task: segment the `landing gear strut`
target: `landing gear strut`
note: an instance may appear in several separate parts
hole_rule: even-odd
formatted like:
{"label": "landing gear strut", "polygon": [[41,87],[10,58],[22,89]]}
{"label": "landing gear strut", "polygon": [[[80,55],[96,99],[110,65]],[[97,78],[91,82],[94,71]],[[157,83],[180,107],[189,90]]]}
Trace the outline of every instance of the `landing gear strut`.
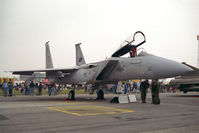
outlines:
{"label": "landing gear strut", "polygon": [[100,89],[97,93],[97,98],[95,99],[100,100],[104,100],[104,92],[101,90]]}
{"label": "landing gear strut", "polygon": [[68,95],[68,99],[71,100],[75,100],[75,92],[76,91],[73,90],[69,91]]}

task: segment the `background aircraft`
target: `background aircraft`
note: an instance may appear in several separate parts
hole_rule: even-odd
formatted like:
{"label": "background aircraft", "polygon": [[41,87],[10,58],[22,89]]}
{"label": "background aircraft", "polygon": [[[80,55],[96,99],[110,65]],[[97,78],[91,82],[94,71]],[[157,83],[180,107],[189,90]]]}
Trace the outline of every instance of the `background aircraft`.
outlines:
{"label": "background aircraft", "polygon": [[[99,88],[99,85],[106,83],[115,83],[119,81],[122,81],[134,79],[153,79],[166,78],[178,76],[193,71],[191,68],[183,64],[144,52],[143,51],[137,54],[137,47],[146,42],[144,34],[138,30],[133,37],[133,41],[127,42],[127,44],[119,49],[109,58],[105,60],[99,62],[91,63],[86,64],[85,60],[80,47],[80,43],[75,45],[76,49],[76,66],[71,68],[54,68],[51,55],[49,46],[49,42],[46,42],[45,47],[46,45],[46,69],[40,70],[13,71],[13,74],[31,75],[35,72],[46,72],[46,77],[52,82],[68,84],[94,84],[95,88]],[[144,41],[136,45],[131,45],[135,40],[135,35],[140,33],[144,37]],[[120,57],[127,53],[130,53],[131,57]]]}
{"label": "background aircraft", "polygon": [[181,91],[183,91],[185,93],[191,91],[199,91],[199,69],[196,68],[185,63],[184,64],[190,67],[194,70],[194,74],[193,72],[191,73],[189,73],[183,76],[177,77],[174,79],[170,81],[169,85],[171,85],[175,87]]}

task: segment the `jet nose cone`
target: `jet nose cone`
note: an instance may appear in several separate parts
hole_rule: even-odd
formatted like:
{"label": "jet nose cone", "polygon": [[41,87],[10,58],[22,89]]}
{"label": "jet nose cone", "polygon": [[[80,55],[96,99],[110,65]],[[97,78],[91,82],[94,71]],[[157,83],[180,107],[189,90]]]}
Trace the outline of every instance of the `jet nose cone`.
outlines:
{"label": "jet nose cone", "polygon": [[156,62],[159,62],[155,64],[153,68],[155,76],[155,77],[160,78],[169,78],[179,76],[181,76],[185,74],[193,71],[194,70],[189,67],[183,64],[179,63],[175,61],[170,60],[163,58],[157,57],[156,60],[157,58]]}
{"label": "jet nose cone", "polygon": [[167,65],[165,66],[168,67],[164,69],[168,72],[168,75],[166,76],[170,77],[181,76],[185,74],[193,71],[194,70],[189,67],[185,65],[174,61],[169,61],[171,62]]}
{"label": "jet nose cone", "polygon": [[194,71],[194,70],[187,66],[183,64],[180,64],[179,62],[177,69],[175,66],[174,71],[175,69],[176,73],[179,73],[179,77],[180,76],[187,73]]}

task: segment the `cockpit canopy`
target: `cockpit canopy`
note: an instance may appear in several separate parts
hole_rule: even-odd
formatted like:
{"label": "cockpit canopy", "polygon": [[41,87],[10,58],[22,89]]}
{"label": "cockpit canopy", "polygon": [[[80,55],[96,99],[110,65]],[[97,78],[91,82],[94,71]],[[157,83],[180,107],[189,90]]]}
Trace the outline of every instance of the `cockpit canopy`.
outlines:
{"label": "cockpit canopy", "polygon": [[[145,35],[140,31],[136,31],[138,32],[135,32],[133,36],[133,40],[131,41],[124,40],[126,41],[122,42],[126,44],[125,45],[121,45],[121,47],[112,54],[112,57],[119,57],[124,55],[128,53],[129,53],[131,58],[132,57],[138,56],[137,53],[138,50],[136,49],[147,41],[146,40]],[[135,42],[135,37],[138,33],[142,35],[144,39],[144,40],[140,42],[136,45],[131,44]]]}
{"label": "cockpit canopy", "polygon": [[140,56],[144,56],[149,55],[146,51],[142,51],[137,55]]}

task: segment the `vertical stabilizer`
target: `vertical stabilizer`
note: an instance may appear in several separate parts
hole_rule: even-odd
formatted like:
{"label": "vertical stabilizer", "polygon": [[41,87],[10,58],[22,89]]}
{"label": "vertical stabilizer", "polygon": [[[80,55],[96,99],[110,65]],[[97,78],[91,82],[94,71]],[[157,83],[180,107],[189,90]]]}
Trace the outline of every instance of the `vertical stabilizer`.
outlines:
{"label": "vertical stabilizer", "polygon": [[80,45],[82,43],[77,44],[75,45],[76,49],[76,66],[79,66],[85,64],[85,60],[81,50]]}
{"label": "vertical stabilizer", "polygon": [[51,55],[49,45],[49,41],[45,43],[46,51],[46,68],[53,68],[53,64]]}

